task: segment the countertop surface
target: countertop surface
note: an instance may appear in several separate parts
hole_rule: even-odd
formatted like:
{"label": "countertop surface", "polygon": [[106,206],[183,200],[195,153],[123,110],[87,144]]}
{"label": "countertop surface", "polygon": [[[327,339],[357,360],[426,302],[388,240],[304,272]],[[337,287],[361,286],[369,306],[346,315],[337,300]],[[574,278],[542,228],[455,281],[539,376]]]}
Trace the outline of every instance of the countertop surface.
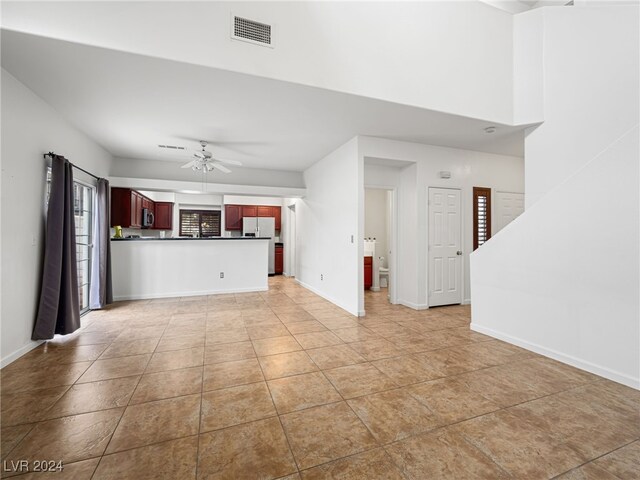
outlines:
{"label": "countertop surface", "polygon": [[204,241],[247,240],[268,240],[272,237],[201,237],[197,238],[185,237],[170,238],[148,237],[143,238],[111,238],[111,241],[179,241]]}

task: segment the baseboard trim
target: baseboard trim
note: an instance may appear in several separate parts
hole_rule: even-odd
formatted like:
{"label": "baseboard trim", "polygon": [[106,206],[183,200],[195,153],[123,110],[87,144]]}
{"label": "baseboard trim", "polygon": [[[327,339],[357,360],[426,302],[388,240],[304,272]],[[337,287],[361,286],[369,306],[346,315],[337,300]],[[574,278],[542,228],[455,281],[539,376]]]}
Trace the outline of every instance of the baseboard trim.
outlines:
{"label": "baseboard trim", "polygon": [[396,304],[400,304],[415,310],[425,310],[429,308],[429,304],[418,304],[404,300],[400,299],[398,299]]}
{"label": "baseboard trim", "polygon": [[471,299],[464,299],[462,303],[460,304],[465,305],[470,305],[471,303]]}
{"label": "baseboard trim", "polygon": [[558,361],[625,385],[635,389],[640,390],[640,379],[631,377],[625,374],[580,359],[521,339],[477,324],[471,323],[471,330],[499,339]]}
{"label": "baseboard trim", "polygon": [[162,298],[183,297],[220,294],[239,293],[246,293],[268,291],[268,286],[266,287],[253,287],[241,289],[228,289],[212,290],[188,292],[174,292],[162,294],[152,294],[130,295],[122,295],[114,296],[114,301],[143,300]]}
{"label": "baseboard trim", "polygon": [[7,355],[0,360],[0,368],[3,368],[16,360],[27,353],[40,345],[45,342],[42,340],[37,341],[31,341],[27,344],[13,352]]}
{"label": "baseboard trim", "polygon": [[322,292],[300,280],[296,278],[295,282],[301,286],[309,290],[315,294],[327,300],[342,309],[355,316],[359,316],[357,311],[352,310],[336,300]]}

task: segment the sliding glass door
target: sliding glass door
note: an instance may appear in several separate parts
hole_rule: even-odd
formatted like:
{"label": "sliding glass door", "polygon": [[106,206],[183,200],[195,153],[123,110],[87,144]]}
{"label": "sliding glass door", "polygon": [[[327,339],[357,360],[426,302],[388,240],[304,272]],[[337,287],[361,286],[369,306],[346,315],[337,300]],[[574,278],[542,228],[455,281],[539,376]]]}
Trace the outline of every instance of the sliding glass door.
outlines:
{"label": "sliding glass door", "polygon": [[[78,181],[74,181],[74,211],[76,234],[76,246],[79,299],[79,305],[81,314],[89,311],[89,300],[91,269],[91,258],[93,238],[93,221],[94,209],[95,187]],[[48,207],[51,181],[51,168],[47,168],[46,189],[46,203]]]}
{"label": "sliding glass door", "polygon": [[93,221],[94,187],[75,181],[74,184],[74,202],[76,237],[76,249],[80,312],[83,313],[89,310],[89,301],[91,266],[92,232]]}

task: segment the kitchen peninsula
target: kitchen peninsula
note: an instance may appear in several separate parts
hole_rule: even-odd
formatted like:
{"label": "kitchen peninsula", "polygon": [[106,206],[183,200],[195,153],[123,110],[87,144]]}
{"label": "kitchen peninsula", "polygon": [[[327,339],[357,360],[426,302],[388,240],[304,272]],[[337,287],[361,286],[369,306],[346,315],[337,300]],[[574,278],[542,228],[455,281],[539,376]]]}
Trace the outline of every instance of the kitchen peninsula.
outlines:
{"label": "kitchen peninsula", "polygon": [[207,237],[205,238],[129,238],[111,240],[113,291],[115,300],[143,299],[262,291],[268,290],[268,254],[269,238],[257,237]]}

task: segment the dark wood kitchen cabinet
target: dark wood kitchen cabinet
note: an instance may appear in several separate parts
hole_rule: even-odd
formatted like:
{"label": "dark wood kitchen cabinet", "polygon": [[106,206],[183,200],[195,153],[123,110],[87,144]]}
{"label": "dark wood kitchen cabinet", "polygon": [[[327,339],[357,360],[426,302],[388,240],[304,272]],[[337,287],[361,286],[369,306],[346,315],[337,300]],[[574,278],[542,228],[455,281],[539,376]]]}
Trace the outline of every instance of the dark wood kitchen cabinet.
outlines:
{"label": "dark wood kitchen cabinet", "polygon": [[155,202],[155,220],[153,228],[161,230],[172,230],[173,218],[173,203],[169,202]]}
{"label": "dark wood kitchen cabinet", "polygon": [[275,274],[283,274],[284,256],[283,246],[276,244],[275,249],[274,266],[274,270]]}
{"label": "dark wood kitchen cabinet", "polygon": [[141,226],[142,214],[142,196],[133,190],[126,188],[111,188],[111,226],[115,226],[119,225],[125,228],[138,228]]}
{"label": "dark wood kitchen cabinet", "polygon": [[258,215],[257,216],[258,207],[254,205],[243,205],[242,208],[242,217],[257,217]]}
{"label": "dark wood kitchen cabinet", "polygon": [[373,273],[372,256],[364,256],[364,288],[367,290],[371,288],[372,284],[373,277]]}
{"label": "dark wood kitchen cabinet", "polygon": [[225,207],[225,230],[235,230],[242,231],[243,217],[270,217],[274,218],[275,228],[276,232],[281,230],[281,207],[277,206],[251,205],[237,205],[227,204]]}
{"label": "dark wood kitchen cabinet", "polygon": [[242,230],[242,206],[238,205],[225,205],[225,230]]}

